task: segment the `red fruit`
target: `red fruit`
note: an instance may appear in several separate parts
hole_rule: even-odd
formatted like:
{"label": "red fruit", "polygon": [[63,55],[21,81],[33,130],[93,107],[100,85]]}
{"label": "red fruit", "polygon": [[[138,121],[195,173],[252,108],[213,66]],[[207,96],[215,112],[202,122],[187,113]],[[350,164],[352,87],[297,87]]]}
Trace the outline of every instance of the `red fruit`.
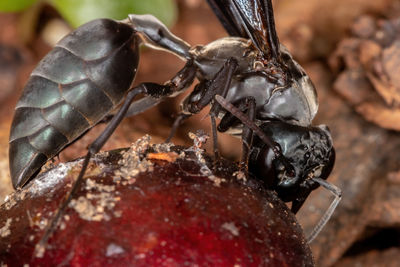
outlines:
{"label": "red fruit", "polygon": [[80,161],[62,164],[38,177],[22,190],[16,192],[0,207],[0,262],[9,266],[21,266],[25,264],[41,266],[69,265],[76,266],[236,266],[313,266],[312,256],[301,229],[293,215],[281,201],[272,193],[263,189],[258,181],[251,179],[240,179],[233,175],[237,168],[232,163],[224,162],[213,176],[198,150],[172,148],[173,152],[168,152],[168,145],[148,146],[145,139],[127,151],[116,151],[100,154],[95,157],[77,194],[39,257],[34,252],[35,246],[42,236],[44,228],[70,189],[72,180],[76,177],[80,169]]}

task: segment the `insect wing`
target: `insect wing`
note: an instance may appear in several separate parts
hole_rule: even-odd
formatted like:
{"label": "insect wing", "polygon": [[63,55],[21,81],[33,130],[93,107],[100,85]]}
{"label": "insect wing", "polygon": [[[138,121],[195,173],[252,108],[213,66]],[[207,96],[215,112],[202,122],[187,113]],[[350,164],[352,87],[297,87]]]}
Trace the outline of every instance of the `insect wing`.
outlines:
{"label": "insect wing", "polygon": [[278,58],[280,54],[279,49],[279,40],[276,33],[272,5],[271,0],[208,0],[209,4],[224,27],[230,35],[251,39],[254,44],[257,48],[267,59]]}
{"label": "insect wing", "polygon": [[241,19],[238,18],[236,8],[232,0],[207,0],[208,3],[217,17],[220,21],[223,26],[230,36],[242,37],[248,39],[250,38],[247,33],[242,23]]}

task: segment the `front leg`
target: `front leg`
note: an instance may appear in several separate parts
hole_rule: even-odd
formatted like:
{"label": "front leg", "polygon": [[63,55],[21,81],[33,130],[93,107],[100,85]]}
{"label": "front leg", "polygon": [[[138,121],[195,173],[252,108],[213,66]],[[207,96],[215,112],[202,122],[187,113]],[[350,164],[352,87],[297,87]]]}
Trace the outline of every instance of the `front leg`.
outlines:
{"label": "front leg", "polygon": [[[182,112],[175,121],[170,135],[167,140],[170,140],[178,127],[187,118],[194,114],[198,113],[213,101],[215,95],[220,94],[226,96],[230,87],[231,82],[234,73],[238,66],[237,60],[233,58],[229,58],[211,80],[202,80],[185,100],[182,104]],[[216,159],[219,158],[216,125],[215,118],[219,111],[219,107],[218,103],[214,103],[210,111],[211,122],[212,126],[213,146]]]}
{"label": "front leg", "polygon": [[233,105],[224,98],[216,94],[215,98],[218,103],[225,109],[239,119],[245,126],[249,128],[268,146],[269,146],[275,155],[275,156],[284,166],[288,176],[293,177],[295,176],[295,170],[292,164],[288,160],[282,153],[281,146],[276,142],[268,135],[263,132],[262,129],[255,124],[254,121],[249,120],[249,119],[246,115]]}
{"label": "front leg", "polygon": [[[188,118],[192,115],[198,113],[205,107],[210,104],[216,94],[226,95],[228,91],[233,75],[233,74],[237,67],[237,62],[233,57],[227,61],[211,80],[202,80],[195,88],[185,99],[182,104],[182,111],[177,117],[174,123],[167,141],[170,141],[179,126]],[[215,107],[212,113],[216,112]]]}
{"label": "front leg", "polygon": [[[231,82],[234,73],[238,66],[238,61],[234,58],[229,58],[225,63],[212,79],[208,80],[202,80],[195,88],[187,98],[183,101],[182,108],[184,113],[197,114],[214,100],[214,96],[218,94],[224,97],[226,96],[230,87]],[[217,114],[219,105],[220,104],[216,103],[211,110],[211,112]]]}

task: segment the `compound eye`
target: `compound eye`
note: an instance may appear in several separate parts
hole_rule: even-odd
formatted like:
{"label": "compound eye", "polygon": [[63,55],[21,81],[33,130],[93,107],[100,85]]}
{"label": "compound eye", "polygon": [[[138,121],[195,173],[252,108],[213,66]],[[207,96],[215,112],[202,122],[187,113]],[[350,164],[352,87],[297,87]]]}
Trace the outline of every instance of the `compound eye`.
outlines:
{"label": "compound eye", "polygon": [[277,172],[275,171],[275,167],[273,163],[273,160],[275,156],[272,150],[267,146],[265,146],[259,153],[255,161],[251,162],[250,169],[251,167],[250,171],[254,173],[258,177],[262,178],[266,183],[267,184],[265,185],[269,187],[274,185],[276,178]]}
{"label": "compound eye", "polygon": [[330,155],[326,162],[325,166],[322,168],[320,178],[326,180],[330,174],[333,168],[336,156],[335,150],[332,146],[330,153]]}
{"label": "compound eye", "polygon": [[306,152],[304,156],[306,159],[309,159],[311,155],[311,153],[310,152]]}

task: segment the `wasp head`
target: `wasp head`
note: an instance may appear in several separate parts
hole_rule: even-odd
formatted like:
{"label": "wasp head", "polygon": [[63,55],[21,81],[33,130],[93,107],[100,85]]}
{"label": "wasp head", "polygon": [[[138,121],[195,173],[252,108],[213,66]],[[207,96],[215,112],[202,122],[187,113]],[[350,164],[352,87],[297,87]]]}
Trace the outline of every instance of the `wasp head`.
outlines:
{"label": "wasp head", "polygon": [[270,147],[266,145],[256,136],[253,142],[253,150],[250,158],[249,167],[249,171],[264,180],[269,188],[275,190],[283,201],[292,201],[306,196],[320,185],[311,179],[316,178],[327,179],[333,167],[335,159],[335,152],[329,130],[326,126],[322,125],[314,127],[304,127],[285,123],[278,121],[264,123],[260,127],[266,135],[271,136],[273,140],[279,144],[283,155],[292,166],[294,170],[294,173],[289,174],[284,165],[275,155]]}

